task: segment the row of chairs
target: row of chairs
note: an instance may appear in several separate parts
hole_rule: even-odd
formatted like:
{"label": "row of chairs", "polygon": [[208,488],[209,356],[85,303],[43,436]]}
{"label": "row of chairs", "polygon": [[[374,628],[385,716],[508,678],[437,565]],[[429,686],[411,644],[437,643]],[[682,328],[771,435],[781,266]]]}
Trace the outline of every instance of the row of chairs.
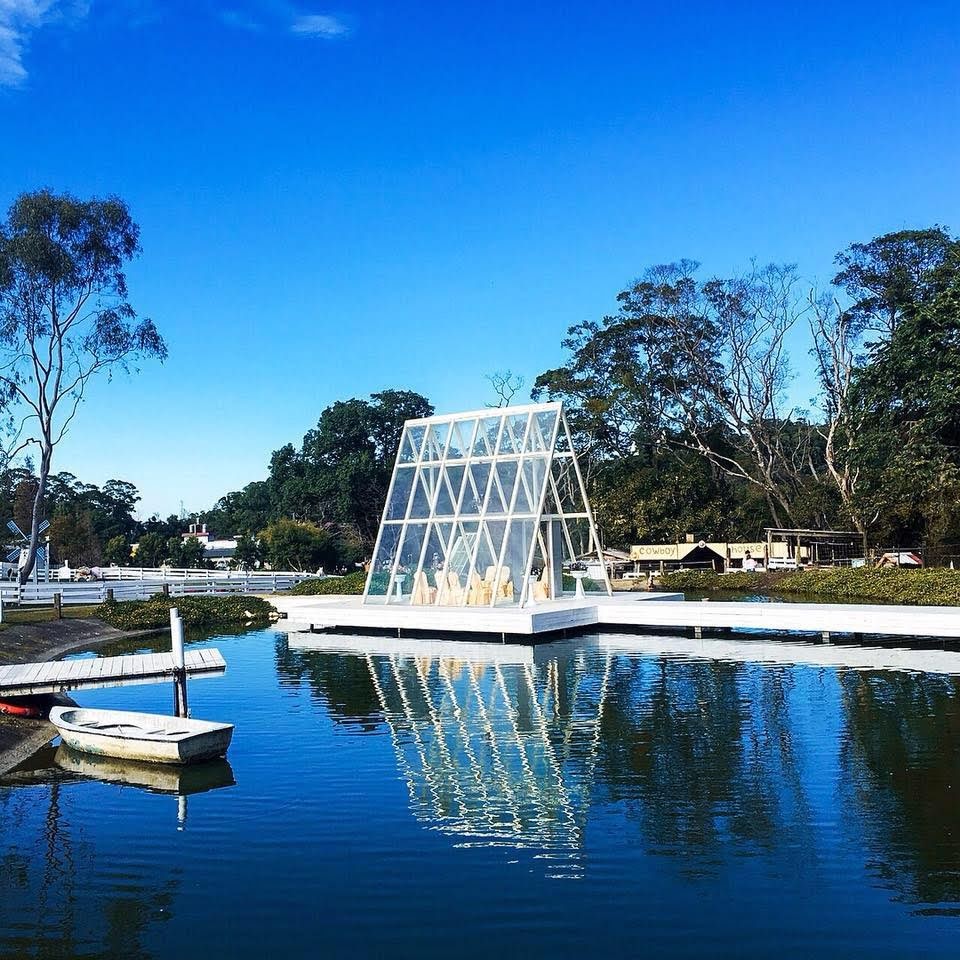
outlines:
{"label": "row of chairs", "polygon": [[510,567],[505,566],[501,569],[500,576],[496,577],[496,568],[492,565],[487,567],[483,579],[474,571],[469,578],[469,582],[465,585],[461,583],[460,575],[453,571],[437,571],[436,576],[437,587],[431,587],[425,573],[421,571],[415,574],[412,585],[411,604],[418,605],[483,606],[489,606],[496,599],[513,600],[514,590]]}

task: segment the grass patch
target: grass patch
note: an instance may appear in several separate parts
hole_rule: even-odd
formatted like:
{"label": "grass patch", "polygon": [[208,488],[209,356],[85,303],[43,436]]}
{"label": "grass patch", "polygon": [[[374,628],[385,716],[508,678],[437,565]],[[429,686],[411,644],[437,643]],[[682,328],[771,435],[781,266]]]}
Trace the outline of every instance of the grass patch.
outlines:
{"label": "grass patch", "polygon": [[879,602],[909,605],[960,605],[960,571],[939,568],[909,569],[864,567],[860,568],[833,568],[755,573],[738,572],[725,574],[703,571],[677,571],[658,578],[657,588],[663,590],[704,593],[738,591],[760,594],[772,593],[800,595],[847,602]]}
{"label": "grass patch", "polygon": [[289,595],[303,596],[326,595],[359,595],[363,593],[367,575],[362,571],[356,571],[344,576],[305,580],[284,592]]}
{"label": "grass patch", "polygon": [[209,628],[225,625],[253,622],[266,623],[274,609],[268,601],[255,596],[204,596],[170,597],[159,595],[146,600],[125,601],[107,600],[94,609],[94,615],[107,624],[123,630],[161,629],[169,626],[169,611],[171,607],[177,607],[186,627]]}
{"label": "grass patch", "polygon": [[[0,625],[0,630],[16,625],[51,622],[56,619],[54,608],[50,606],[33,606],[13,607],[5,605],[3,611],[3,621]],[[63,606],[63,619],[84,619],[96,616],[97,606],[93,605]]]}

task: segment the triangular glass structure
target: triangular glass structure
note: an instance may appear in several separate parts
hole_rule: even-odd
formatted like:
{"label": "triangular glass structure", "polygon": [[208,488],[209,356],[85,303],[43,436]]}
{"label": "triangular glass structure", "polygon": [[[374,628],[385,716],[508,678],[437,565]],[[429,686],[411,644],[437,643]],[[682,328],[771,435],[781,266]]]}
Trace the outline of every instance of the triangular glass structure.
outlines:
{"label": "triangular glass structure", "polygon": [[[432,417],[406,422],[362,602],[438,606],[505,606],[541,602],[573,594],[579,578],[584,589],[611,590],[599,549],[599,541],[562,404],[546,403]],[[583,559],[598,566],[601,575],[590,578],[580,571]]]}

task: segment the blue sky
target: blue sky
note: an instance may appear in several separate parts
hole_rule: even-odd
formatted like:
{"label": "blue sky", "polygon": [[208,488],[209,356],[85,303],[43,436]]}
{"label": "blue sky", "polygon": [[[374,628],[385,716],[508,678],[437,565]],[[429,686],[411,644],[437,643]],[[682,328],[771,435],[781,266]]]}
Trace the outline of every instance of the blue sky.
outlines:
{"label": "blue sky", "polygon": [[208,507],[220,494],[264,475],[271,449],[302,436],[329,402],[390,387],[416,388],[443,410],[479,407],[490,397],[484,374],[507,366],[532,378],[561,359],[560,341],[568,325],[611,311],[616,293],[649,264],[692,256],[713,274],[744,268],[751,257],[796,262],[805,276],[827,279],[836,250],[886,231],[941,222],[960,230],[960,10],[955,3],[391,3],[350,0],[332,8],[309,0],[0,0],[0,206],[23,190],[46,186],[83,196],[118,193],[142,226],[143,255],[129,271],[133,303],[159,324],[171,347],[168,362],[94,389],[55,465],[94,483],[118,476],[139,485],[144,513]]}

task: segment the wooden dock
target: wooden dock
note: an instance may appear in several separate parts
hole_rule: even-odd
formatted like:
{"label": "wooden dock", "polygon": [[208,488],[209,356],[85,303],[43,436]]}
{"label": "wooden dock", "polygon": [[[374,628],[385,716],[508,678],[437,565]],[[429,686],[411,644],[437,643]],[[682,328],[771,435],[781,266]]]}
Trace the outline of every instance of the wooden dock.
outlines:
{"label": "wooden dock", "polygon": [[[0,697],[4,698],[59,693],[73,690],[144,684],[172,681],[175,669],[172,653],[158,653],[18,664],[0,666]],[[216,648],[187,651],[184,659],[187,675],[191,677],[207,677],[223,675],[227,663]]]}

